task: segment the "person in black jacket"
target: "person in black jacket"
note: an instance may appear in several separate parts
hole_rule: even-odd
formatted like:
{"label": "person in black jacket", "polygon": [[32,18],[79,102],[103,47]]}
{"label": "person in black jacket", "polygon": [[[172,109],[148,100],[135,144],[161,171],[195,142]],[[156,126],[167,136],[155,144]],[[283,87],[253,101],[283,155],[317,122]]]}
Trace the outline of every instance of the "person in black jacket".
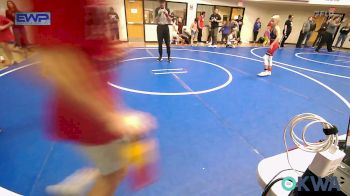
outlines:
{"label": "person in black jacket", "polygon": [[319,30],[317,31],[318,33],[317,37],[314,42],[312,46],[314,49],[315,45],[318,45],[320,42],[324,33],[327,28],[328,24],[327,23],[327,19],[325,18]]}
{"label": "person in black jacket", "polygon": [[350,31],[350,23],[348,23],[347,26],[342,27],[340,31],[340,34],[337,41],[335,45],[335,47],[339,47],[338,46],[341,41],[340,47],[338,48],[342,48],[344,43],[346,40],[347,36]]}
{"label": "person in black jacket", "polygon": [[217,10],[216,8],[211,16],[210,15],[211,29],[212,45],[208,46],[211,47],[217,47],[217,37],[218,33],[219,23],[221,20],[221,16],[218,14],[219,12],[218,8]]}
{"label": "person in black jacket", "polygon": [[294,16],[293,15],[289,15],[288,17],[288,21],[287,19],[284,26],[283,35],[283,37],[280,47],[284,47],[285,42],[288,38],[292,31],[293,21]]}
{"label": "person in black jacket", "polygon": [[334,16],[334,17],[327,21],[327,28],[324,33],[322,37],[321,41],[315,51],[315,52],[319,52],[323,45],[327,44],[327,48],[328,52],[333,52],[332,46],[333,40],[333,38],[337,30],[337,29],[341,24],[341,20],[340,16]]}

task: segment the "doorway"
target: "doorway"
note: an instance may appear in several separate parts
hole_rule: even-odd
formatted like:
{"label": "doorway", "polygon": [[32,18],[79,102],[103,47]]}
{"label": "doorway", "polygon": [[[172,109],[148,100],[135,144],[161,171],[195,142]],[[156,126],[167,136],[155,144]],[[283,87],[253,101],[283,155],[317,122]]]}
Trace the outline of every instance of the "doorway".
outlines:
{"label": "doorway", "polygon": [[127,21],[127,26],[128,38],[130,42],[143,42],[144,40],[144,31],[143,10],[143,0],[125,0],[126,17]]}

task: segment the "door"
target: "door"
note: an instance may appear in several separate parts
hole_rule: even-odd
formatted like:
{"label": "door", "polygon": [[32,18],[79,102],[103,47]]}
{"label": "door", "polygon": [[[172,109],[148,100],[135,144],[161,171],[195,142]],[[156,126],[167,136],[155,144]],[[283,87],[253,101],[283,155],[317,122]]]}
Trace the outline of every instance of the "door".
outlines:
{"label": "door", "polygon": [[143,11],[143,1],[141,0],[125,0],[125,4],[126,12],[127,22],[128,40],[131,42],[143,42],[144,40],[144,30]]}
{"label": "door", "polygon": [[[316,27],[315,31],[318,31],[323,23],[323,22],[327,20],[327,17],[325,16],[316,16],[315,19]],[[312,32],[311,36],[309,40],[308,45],[312,44],[311,45],[315,42],[315,41],[317,37],[318,33],[319,32]]]}
{"label": "door", "polygon": [[244,13],[244,9],[242,8],[232,8],[231,16],[231,20],[234,20],[238,18],[238,16],[242,16],[243,18]]}

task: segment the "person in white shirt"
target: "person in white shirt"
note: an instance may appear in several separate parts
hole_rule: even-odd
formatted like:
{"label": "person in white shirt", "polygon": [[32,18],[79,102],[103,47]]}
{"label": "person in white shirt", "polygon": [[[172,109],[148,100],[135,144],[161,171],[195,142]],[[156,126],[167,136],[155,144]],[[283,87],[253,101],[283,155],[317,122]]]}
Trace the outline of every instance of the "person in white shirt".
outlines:
{"label": "person in white shirt", "polygon": [[238,28],[236,29],[232,29],[230,34],[228,36],[226,46],[228,48],[235,48],[237,45],[239,41],[239,39],[237,37],[237,32]]}

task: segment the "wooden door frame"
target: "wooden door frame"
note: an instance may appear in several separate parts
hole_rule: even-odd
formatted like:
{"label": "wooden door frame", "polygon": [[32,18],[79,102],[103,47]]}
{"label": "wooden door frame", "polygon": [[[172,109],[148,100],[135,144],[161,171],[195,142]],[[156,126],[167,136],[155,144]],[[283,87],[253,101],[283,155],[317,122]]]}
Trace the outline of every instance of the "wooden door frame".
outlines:
{"label": "wooden door frame", "polygon": [[[124,0],[124,6],[125,10],[124,8],[125,14],[124,12],[125,16],[126,22],[127,38],[128,43],[129,41],[128,26],[127,12],[126,7],[126,1],[131,1],[129,0]],[[143,19],[142,18],[143,31],[144,43],[145,41],[145,30],[144,15],[144,0],[138,0],[142,2],[142,11],[143,11],[142,15]]]}
{"label": "wooden door frame", "polygon": [[127,42],[129,42],[128,27],[127,28],[128,22],[126,10],[126,2],[125,1],[127,0],[122,1],[124,2],[124,12],[126,23],[127,38]]}

